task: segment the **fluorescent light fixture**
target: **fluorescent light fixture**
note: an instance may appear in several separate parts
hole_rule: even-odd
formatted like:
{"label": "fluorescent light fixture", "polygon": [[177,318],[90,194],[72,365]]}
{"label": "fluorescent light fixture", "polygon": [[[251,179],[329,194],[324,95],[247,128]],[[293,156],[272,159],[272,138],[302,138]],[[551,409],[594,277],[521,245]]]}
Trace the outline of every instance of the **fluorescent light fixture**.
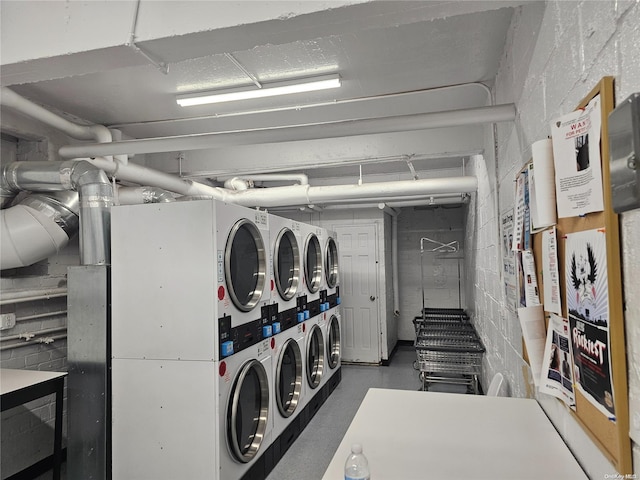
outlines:
{"label": "fluorescent light fixture", "polygon": [[221,90],[217,91],[201,92],[193,94],[178,95],[176,102],[181,106],[191,106],[261,98],[322,90],[340,87],[341,80],[338,74],[330,76],[318,77],[288,82],[280,82],[276,84],[265,84],[262,88],[226,91]]}

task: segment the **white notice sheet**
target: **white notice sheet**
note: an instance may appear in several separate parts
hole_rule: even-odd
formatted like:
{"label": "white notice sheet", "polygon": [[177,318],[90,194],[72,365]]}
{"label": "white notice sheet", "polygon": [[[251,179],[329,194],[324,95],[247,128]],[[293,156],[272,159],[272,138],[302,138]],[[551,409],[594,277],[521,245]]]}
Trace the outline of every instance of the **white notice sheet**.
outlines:
{"label": "white notice sheet", "polygon": [[556,189],[556,198],[559,218],[578,216],[604,210],[601,165],[600,144],[601,128],[601,118],[600,95],[592,99],[584,109],[580,109],[563,116],[551,123]]}

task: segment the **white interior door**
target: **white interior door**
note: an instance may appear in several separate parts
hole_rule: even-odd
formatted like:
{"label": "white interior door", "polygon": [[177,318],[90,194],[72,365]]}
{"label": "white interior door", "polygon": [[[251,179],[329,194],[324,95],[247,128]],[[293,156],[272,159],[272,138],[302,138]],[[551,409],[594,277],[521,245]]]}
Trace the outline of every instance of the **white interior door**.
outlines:
{"label": "white interior door", "polygon": [[338,240],[342,326],[342,358],[346,361],[366,363],[379,363],[381,359],[380,346],[379,304],[377,282],[376,225],[335,225],[331,228],[336,232]]}

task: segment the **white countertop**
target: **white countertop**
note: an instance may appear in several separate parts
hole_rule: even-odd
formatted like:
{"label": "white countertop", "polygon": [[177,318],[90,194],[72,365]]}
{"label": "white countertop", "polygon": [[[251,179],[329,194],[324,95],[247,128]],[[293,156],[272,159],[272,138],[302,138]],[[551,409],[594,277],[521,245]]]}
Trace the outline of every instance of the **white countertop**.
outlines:
{"label": "white countertop", "polygon": [[465,480],[488,479],[532,480],[569,479],[588,479],[585,474],[535,400],[458,394],[378,389],[370,389],[355,416],[324,475],[323,480],[339,480],[344,478],[344,464],[353,443],[361,443],[369,463],[372,480],[395,480],[456,479]]}
{"label": "white countertop", "polygon": [[57,378],[67,375],[67,372],[54,372],[14,369],[0,369],[0,393],[2,395],[25,388]]}

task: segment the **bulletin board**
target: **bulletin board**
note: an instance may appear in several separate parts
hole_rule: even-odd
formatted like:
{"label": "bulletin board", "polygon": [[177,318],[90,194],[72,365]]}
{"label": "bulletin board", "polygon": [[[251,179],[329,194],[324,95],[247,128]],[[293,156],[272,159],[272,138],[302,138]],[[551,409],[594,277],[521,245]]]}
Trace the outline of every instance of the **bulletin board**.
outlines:
{"label": "bulletin board", "polygon": [[[608,116],[614,107],[614,96],[613,77],[604,77],[582,101],[576,109],[584,108],[598,94],[601,99],[601,141],[600,145],[602,166],[604,211],[589,213],[583,216],[558,218],[557,225],[558,264],[563,317],[568,318],[567,280],[565,256],[567,235],[592,230],[604,233],[606,245],[606,269],[608,284],[608,316],[611,382],[613,387],[613,403],[616,417],[608,417],[599,410],[583,395],[579,389],[575,388],[575,411],[569,410],[585,431],[615,467],[618,473],[623,475],[632,473],[632,456],[629,429],[628,393],[621,264],[618,215],[612,209],[609,163]],[[542,258],[542,233],[535,233],[533,237],[533,250],[536,261],[536,272],[542,304],[544,288],[540,262]]]}

